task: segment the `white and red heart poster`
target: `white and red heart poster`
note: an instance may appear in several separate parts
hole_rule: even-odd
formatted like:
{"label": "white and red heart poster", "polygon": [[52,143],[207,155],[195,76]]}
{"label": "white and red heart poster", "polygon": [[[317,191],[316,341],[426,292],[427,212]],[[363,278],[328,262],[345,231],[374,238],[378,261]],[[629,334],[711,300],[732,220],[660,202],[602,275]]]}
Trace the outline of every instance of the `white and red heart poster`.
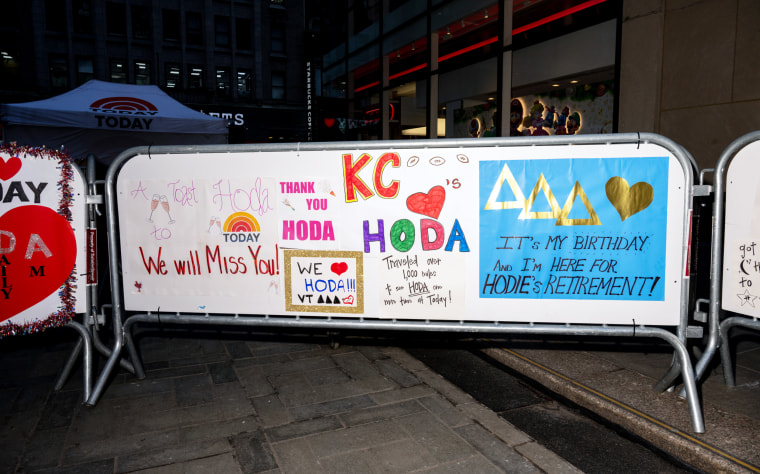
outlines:
{"label": "white and red heart poster", "polygon": [[84,285],[78,285],[78,269],[85,268],[85,205],[84,182],[66,154],[43,148],[21,147],[6,145],[0,148],[0,337],[36,332],[68,322],[85,306]]}

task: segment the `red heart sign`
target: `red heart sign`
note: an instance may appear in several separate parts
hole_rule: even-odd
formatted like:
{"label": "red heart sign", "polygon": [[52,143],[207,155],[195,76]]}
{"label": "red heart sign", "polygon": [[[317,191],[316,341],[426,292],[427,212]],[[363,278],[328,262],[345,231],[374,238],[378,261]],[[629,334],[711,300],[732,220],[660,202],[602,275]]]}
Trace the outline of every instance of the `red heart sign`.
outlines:
{"label": "red heart sign", "polygon": [[[0,216],[0,297],[0,322],[4,321],[41,301],[58,290],[67,280],[75,264],[77,249],[75,235],[68,221],[52,209],[42,206],[33,205],[17,207]],[[46,319],[48,313],[39,316]]]}
{"label": "red heart sign", "polygon": [[20,169],[22,165],[22,161],[17,157],[11,157],[6,161],[0,156],[0,180],[4,181],[9,179],[16,175],[16,174]]}
{"label": "red heart sign", "polygon": [[445,200],[445,189],[441,186],[436,186],[431,188],[428,193],[416,193],[409,196],[406,201],[407,207],[410,211],[437,219],[440,213]]}
{"label": "red heart sign", "polygon": [[325,118],[324,121],[325,125],[329,128],[331,128],[333,127],[335,123],[335,119],[333,118]]}
{"label": "red heart sign", "polygon": [[332,264],[330,268],[332,272],[338,275],[339,276],[344,273],[348,270],[348,266],[347,263],[343,262],[337,262]]}

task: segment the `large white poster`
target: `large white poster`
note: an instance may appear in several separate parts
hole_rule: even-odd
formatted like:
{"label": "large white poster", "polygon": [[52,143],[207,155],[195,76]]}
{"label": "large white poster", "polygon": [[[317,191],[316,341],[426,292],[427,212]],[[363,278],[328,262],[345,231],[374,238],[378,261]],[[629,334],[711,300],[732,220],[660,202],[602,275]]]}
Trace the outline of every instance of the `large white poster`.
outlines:
{"label": "large white poster", "polygon": [[125,163],[116,180],[126,309],[133,310],[243,314],[305,314],[419,320],[522,321],[627,324],[678,324],[685,262],[683,242],[685,186],[682,166],[666,149],[653,145],[569,146],[311,150],[135,156]]}
{"label": "large white poster", "polygon": [[754,317],[760,317],[760,216],[757,211],[760,207],[760,142],[755,142],[746,146],[736,154],[731,162],[726,175],[725,227],[723,257],[722,309]]}
{"label": "large white poster", "polygon": [[0,148],[0,337],[35,332],[64,324],[86,308],[86,280],[87,264],[85,216],[86,206],[85,186],[81,175],[73,166],[68,155],[51,149],[5,145]]}

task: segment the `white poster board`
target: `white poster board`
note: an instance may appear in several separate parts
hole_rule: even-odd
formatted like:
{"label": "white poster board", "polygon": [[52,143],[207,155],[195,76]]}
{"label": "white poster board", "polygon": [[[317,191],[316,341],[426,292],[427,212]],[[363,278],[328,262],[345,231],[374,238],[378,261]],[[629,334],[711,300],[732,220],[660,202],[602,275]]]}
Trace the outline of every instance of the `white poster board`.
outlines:
{"label": "white poster board", "polygon": [[731,161],[726,174],[726,188],[723,262],[722,309],[754,317],[760,317],[760,249],[760,189],[760,142],[753,142],[740,150]]}
{"label": "white poster board", "polygon": [[137,155],[126,161],[117,176],[116,189],[125,310],[161,312],[341,316],[404,320],[447,320],[675,325],[680,322],[680,303],[685,267],[684,235],[685,181],[681,164],[668,150],[654,144],[608,145],[573,146],[374,149],[244,152]]}
{"label": "white poster board", "polygon": [[73,167],[67,155],[44,148],[17,147],[11,145],[0,147],[0,337],[37,332],[49,327],[63,325],[86,307],[86,284],[80,282],[80,274],[86,272],[86,193],[81,173]]}

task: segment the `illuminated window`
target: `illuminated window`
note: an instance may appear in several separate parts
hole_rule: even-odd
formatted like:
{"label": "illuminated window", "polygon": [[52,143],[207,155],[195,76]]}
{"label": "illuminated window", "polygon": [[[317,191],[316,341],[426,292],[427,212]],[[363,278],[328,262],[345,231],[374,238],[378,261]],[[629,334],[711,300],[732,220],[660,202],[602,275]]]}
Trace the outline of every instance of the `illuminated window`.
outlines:
{"label": "illuminated window", "polygon": [[228,97],[230,94],[230,70],[227,68],[217,68],[216,73],[216,92],[217,96]]}
{"label": "illuminated window", "polygon": [[246,98],[250,97],[251,93],[251,89],[252,77],[250,70],[242,69],[238,69],[236,80],[237,84],[237,94],[239,98]]}
{"label": "illuminated window", "polygon": [[167,64],[165,67],[165,71],[166,75],[165,79],[167,88],[172,89],[181,87],[181,69],[180,65],[176,64]]}
{"label": "illuminated window", "polygon": [[199,89],[203,88],[204,84],[204,70],[203,66],[190,66],[188,74],[188,88],[193,89]]}
{"label": "illuminated window", "polygon": [[151,74],[150,63],[146,61],[134,61],[134,70],[135,84],[142,85],[146,85],[151,84]]}
{"label": "illuminated window", "polygon": [[126,67],[123,60],[110,60],[110,78],[111,82],[120,83],[127,83],[127,74]]}

